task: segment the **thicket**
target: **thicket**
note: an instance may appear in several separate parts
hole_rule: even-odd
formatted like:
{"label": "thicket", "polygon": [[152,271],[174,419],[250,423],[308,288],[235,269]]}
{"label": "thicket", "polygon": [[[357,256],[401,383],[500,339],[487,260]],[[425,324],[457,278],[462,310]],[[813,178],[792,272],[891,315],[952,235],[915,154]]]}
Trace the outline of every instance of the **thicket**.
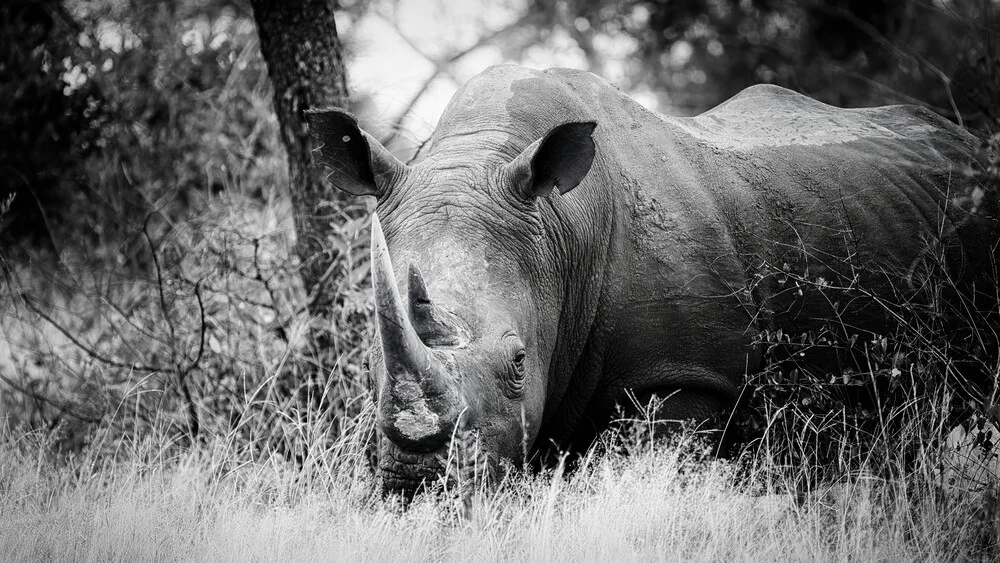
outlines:
{"label": "thicket", "polygon": [[[140,436],[159,425],[183,445],[233,433],[262,451],[278,450],[291,457],[302,456],[295,437],[306,421],[323,434],[352,423],[366,396],[360,360],[367,347],[367,236],[363,214],[345,208],[328,235],[340,251],[334,273],[338,309],[327,348],[315,351],[302,335],[312,320],[305,313],[309,300],[298,281],[289,251],[294,240],[287,197],[285,156],[271,104],[271,92],[249,8],[238,2],[113,2],[5,4],[5,52],[22,66],[4,65],[7,106],[3,115],[40,146],[5,137],[0,156],[8,179],[27,169],[54,179],[5,184],[3,245],[2,345],[0,413],[7,427],[58,428],[65,448],[79,449],[99,427],[121,436]],[[45,144],[69,138],[88,149],[56,150]],[[86,101],[93,114],[77,110]]]}

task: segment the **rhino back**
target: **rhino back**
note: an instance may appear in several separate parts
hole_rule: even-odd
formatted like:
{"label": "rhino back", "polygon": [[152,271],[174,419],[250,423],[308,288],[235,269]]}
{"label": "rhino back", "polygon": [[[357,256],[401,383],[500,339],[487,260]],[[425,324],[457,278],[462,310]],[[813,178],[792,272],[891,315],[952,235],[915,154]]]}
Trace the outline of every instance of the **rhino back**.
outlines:
{"label": "rhino back", "polygon": [[[781,271],[821,284],[858,287],[875,292],[907,292],[918,269],[929,265],[941,242],[949,263],[958,271],[981,243],[975,236],[977,219],[953,203],[955,196],[971,191],[964,169],[976,165],[977,139],[934,113],[913,105],[841,110],[774,86],[760,86],[748,89],[716,109],[695,118],[669,120],[688,135],[678,140],[698,170],[702,187],[712,191],[721,222],[727,226],[733,250],[746,273],[757,310],[779,314],[778,323],[801,319],[805,324],[832,315],[824,296],[801,300]],[[858,325],[875,324],[859,317]]]}
{"label": "rhino back", "polygon": [[549,71],[564,84],[599,123],[599,149],[603,154],[597,190],[603,190],[626,211],[618,225],[631,236],[637,284],[655,280],[659,292],[639,292],[640,298],[740,294],[754,319],[761,309],[784,308],[788,303],[760,303],[783,291],[773,285],[775,268],[824,283],[850,284],[852,275],[875,291],[890,283],[898,288],[937,241],[943,241],[955,264],[982,240],[969,240],[965,235],[982,231],[969,226],[978,220],[953,203],[955,196],[971,192],[965,169],[983,165],[975,159],[978,139],[931,111],[911,105],[841,110],[777,86],[752,86],[711,111],[692,118],[669,118],[650,112],[601,79],[579,71]]}

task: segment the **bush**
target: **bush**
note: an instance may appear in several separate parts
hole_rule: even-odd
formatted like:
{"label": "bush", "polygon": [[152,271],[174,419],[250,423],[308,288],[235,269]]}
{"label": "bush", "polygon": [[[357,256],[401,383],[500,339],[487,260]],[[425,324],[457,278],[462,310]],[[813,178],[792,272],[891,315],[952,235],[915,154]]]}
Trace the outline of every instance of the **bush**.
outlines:
{"label": "bush", "polygon": [[[984,231],[970,230],[982,247],[965,255],[985,271],[965,280],[945,262],[944,249],[929,246],[923,265],[909,273],[909,292],[898,288],[893,296],[877,295],[853,280],[841,288],[787,270],[774,269],[806,299],[817,297],[829,303],[849,303],[859,300],[872,303],[887,321],[885,332],[865,332],[831,321],[819,330],[793,335],[779,329],[761,331],[756,343],[764,352],[766,367],[761,373],[748,375],[741,409],[728,430],[736,444],[730,453],[744,457],[753,465],[762,463],[778,471],[774,478],[804,489],[864,470],[882,477],[904,479],[932,452],[961,437],[965,453],[986,461],[1000,459],[1000,294],[996,288],[1000,266],[996,245],[998,213],[995,201],[1000,189],[997,174],[996,136],[984,144],[986,167],[966,172],[974,178],[972,193],[959,194],[955,201],[973,216],[986,217]],[[822,363],[807,360],[821,356]],[[898,272],[896,280],[908,277]]]}
{"label": "bush", "polygon": [[[314,321],[305,313],[306,297],[297,281],[288,254],[287,211],[234,193],[213,197],[199,217],[176,225],[166,237],[144,232],[152,265],[149,276],[140,276],[129,270],[97,269],[90,262],[55,274],[23,269],[11,273],[16,284],[4,299],[10,313],[2,319],[13,365],[0,366],[0,376],[20,394],[2,396],[14,422],[51,426],[66,420],[65,438],[77,445],[93,430],[83,422],[111,428],[122,438],[145,435],[165,424],[179,446],[227,435],[263,449],[300,457],[302,443],[315,443],[315,436],[301,434],[306,431],[336,438],[370,402],[361,356],[367,349],[367,328],[372,308],[368,279],[366,222],[346,220],[335,234],[344,246],[337,263],[337,308],[326,350],[314,351],[304,337]],[[325,361],[325,370],[314,370],[315,361]],[[46,296],[36,289],[44,286],[51,288]]]}

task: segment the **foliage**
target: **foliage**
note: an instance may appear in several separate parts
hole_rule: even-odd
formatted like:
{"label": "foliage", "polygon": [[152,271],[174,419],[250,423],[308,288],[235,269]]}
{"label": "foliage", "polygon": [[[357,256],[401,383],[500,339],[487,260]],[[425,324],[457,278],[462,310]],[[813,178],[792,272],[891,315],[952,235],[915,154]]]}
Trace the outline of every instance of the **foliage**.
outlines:
{"label": "foliage", "polygon": [[779,329],[762,331],[756,343],[764,352],[766,367],[762,372],[748,375],[743,405],[728,429],[753,464],[762,461],[754,455],[767,450],[769,462],[794,473],[805,487],[865,468],[884,478],[899,478],[936,445],[943,444],[959,431],[970,437],[964,448],[985,459],[1000,459],[1000,346],[996,262],[981,287],[961,289],[946,266],[941,249],[930,249],[931,263],[913,272],[912,291],[899,290],[891,296],[873,294],[855,280],[839,288],[794,272],[782,271],[788,283],[807,298],[818,297],[832,303],[872,300],[888,321],[886,333],[864,331],[831,321],[820,329],[793,335]]}
{"label": "foliage", "polygon": [[[270,92],[248,9],[238,3],[190,0],[178,3],[115,2],[19,3],[3,7],[10,33],[5,33],[6,79],[0,97],[5,102],[4,127],[21,135],[3,146],[0,159],[22,183],[9,188],[19,195],[9,217],[15,228],[7,230],[7,252],[26,247],[22,236],[42,229],[59,255],[82,255],[94,260],[147,265],[142,231],[150,215],[156,234],[169,230],[171,222],[200,211],[206,197],[227,190],[266,200],[276,196],[285,178],[283,167],[273,165],[285,157],[270,104]],[[30,16],[40,19],[45,14],[49,25],[37,39],[39,24],[23,23]]]}
{"label": "foliage", "polygon": [[790,0],[568,0],[535,0],[534,6],[547,15],[546,23],[564,28],[585,53],[592,67],[598,71],[606,57],[601,47],[629,38],[631,57],[623,84],[628,91],[644,87],[660,96],[664,106],[691,115],[713,107],[747,86],[763,82],[785,86],[839,106],[853,107],[888,103],[922,103],[957,121],[981,130],[1000,119],[1000,104],[995,93],[1000,85],[1000,9],[995,2],[972,0],[927,1],[923,0],[812,0],[805,2]]}
{"label": "foliage", "polygon": [[143,231],[148,220],[156,234],[170,230],[171,223],[200,212],[207,197],[225,191],[266,201],[277,196],[285,179],[283,167],[276,165],[284,156],[270,102],[265,66],[258,53],[252,20],[245,8],[227,3],[95,3],[77,4],[77,16],[88,33],[82,40],[92,49],[86,79],[104,92],[115,118],[103,130],[104,145],[99,157],[88,161],[89,179],[102,200],[92,221],[96,237],[87,247],[118,250],[118,255],[107,257],[119,262],[135,260],[145,250]]}
{"label": "foliage", "polygon": [[74,71],[78,54],[74,39],[77,29],[75,23],[58,2],[52,1],[3,3],[0,7],[0,99],[3,103],[0,122],[0,200],[11,201],[10,210],[0,228],[0,245],[9,248],[12,242],[25,238],[37,245],[52,245],[53,231],[70,215],[65,212],[84,199],[80,194],[81,160],[95,151],[106,114],[104,95],[92,84],[70,86],[77,76]]}
{"label": "foliage", "polygon": [[[68,53],[52,105],[78,119],[69,101],[84,94],[99,96],[101,120],[91,120],[90,152],[48,156],[71,159],[78,186],[72,198],[53,197],[45,202],[44,213],[63,218],[50,229],[58,260],[27,262],[18,256],[8,262],[3,299],[4,361],[0,362],[0,377],[12,392],[0,394],[0,411],[9,422],[39,427],[63,426],[64,447],[78,448],[99,428],[113,428],[121,437],[142,435],[166,421],[177,445],[202,441],[239,427],[239,437],[261,449],[301,457],[296,430],[308,421],[311,430],[335,437],[365,403],[367,390],[360,368],[367,345],[367,238],[364,205],[352,203],[334,211],[328,239],[337,253],[330,270],[336,312],[331,326],[319,326],[303,312],[316,296],[303,293],[288,250],[295,241],[287,201],[285,155],[271,103],[271,91],[249,8],[243,1],[203,0],[163,3],[105,1],[52,3],[73,30],[57,37]],[[324,337],[322,350],[303,336],[308,327]],[[40,72],[31,58],[13,73]],[[50,161],[27,163],[40,171],[55,170]],[[41,55],[19,42],[11,53]],[[6,216],[31,221],[15,207]]]}
{"label": "foliage", "polygon": [[[98,270],[88,262],[72,270],[67,263],[48,297],[31,288],[50,275],[21,269],[12,274],[20,291],[6,296],[10,313],[2,320],[12,364],[0,369],[0,377],[20,394],[3,396],[13,422],[51,426],[64,421],[64,437],[77,446],[94,431],[83,422],[109,428],[122,437],[146,435],[164,422],[180,445],[227,435],[265,450],[301,456],[295,430],[303,425],[320,434],[336,437],[350,418],[367,404],[367,386],[359,365],[367,347],[367,327],[371,309],[365,260],[368,252],[364,220],[347,221],[335,234],[343,247],[335,266],[348,274],[336,277],[337,308],[327,350],[315,351],[302,339],[311,321],[303,311],[307,301],[289,263],[287,235],[279,211],[246,197],[230,194],[209,199],[206,211],[192,220],[176,224],[168,236],[144,232],[153,267],[146,278],[127,270]],[[302,374],[310,359],[325,359],[327,369],[309,378]]]}

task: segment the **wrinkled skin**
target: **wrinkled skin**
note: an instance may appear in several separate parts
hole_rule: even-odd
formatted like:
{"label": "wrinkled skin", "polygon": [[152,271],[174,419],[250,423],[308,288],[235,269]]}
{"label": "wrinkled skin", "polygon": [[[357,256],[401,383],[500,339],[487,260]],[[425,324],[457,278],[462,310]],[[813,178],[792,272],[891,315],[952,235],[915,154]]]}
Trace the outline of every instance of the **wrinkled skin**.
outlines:
{"label": "wrinkled skin", "polygon": [[[845,285],[854,279],[878,291],[899,290],[927,247],[917,241],[944,238],[950,253],[960,257],[968,218],[949,202],[947,191],[960,192],[958,167],[974,164],[975,139],[928,111],[904,106],[841,111],[775,86],[751,87],[716,109],[694,118],[665,118],[649,112],[599,78],[585,72],[556,69],[543,72],[499,65],[474,78],[453,97],[426,149],[411,166],[401,164],[338,109],[309,113],[319,161],[333,169],[330,179],[340,190],[377,197],[372,246],[378,328],[371,363],[379,403],[380,471],[386,489],[409,491],[443,471],[442,458],[456,459],[460,470],[496,473],[506,462],[519,467],[531,452],[554,443],[569,448],[586,446],[631,391],[641,402],[652,395],[669,396],[657,414],[666,420],[705,419],[734,404],[744,372],[757,369],[762,358],[751,342],[760,329],[781,326],[787,331],[807,329],[833,314],[828,301],[801,296],[782,283],[782,270]],[[837,309],[847,326],[874,329],[882,319],[859,301]]]}

